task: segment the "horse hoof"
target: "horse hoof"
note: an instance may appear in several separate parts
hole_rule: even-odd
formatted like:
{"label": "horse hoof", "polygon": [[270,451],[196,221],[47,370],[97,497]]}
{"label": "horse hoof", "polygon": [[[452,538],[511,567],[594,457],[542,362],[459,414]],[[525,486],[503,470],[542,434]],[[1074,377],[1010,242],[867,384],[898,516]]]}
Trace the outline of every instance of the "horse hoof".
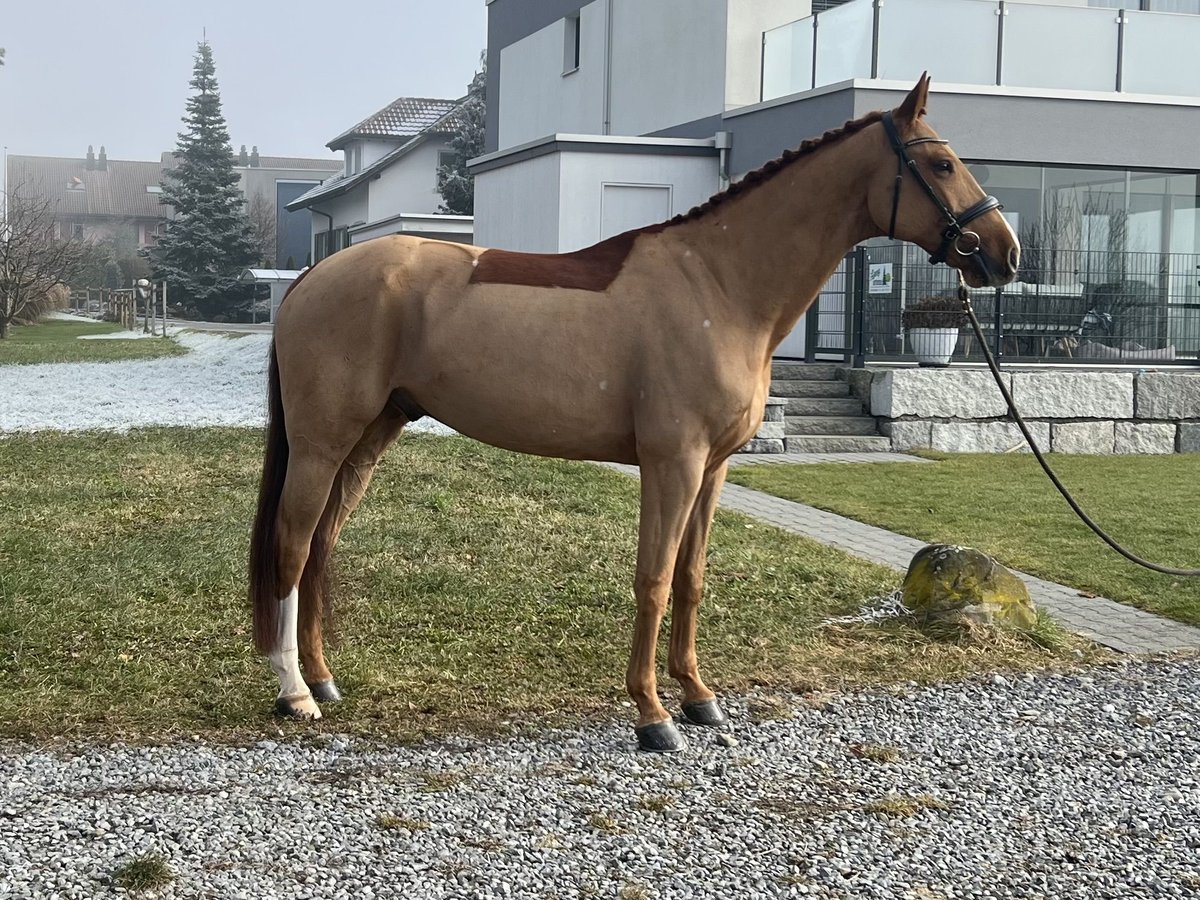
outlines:
{"label": "horse hoof", "polygon": [[277,698],[275,705],[275,713],[281,717],[298,720],[310,720],[314,721],[321,718],[321,713],[311,694],[299,696]]}
{"label": "horse hoof", "polygon": [[716,698],[706,700],[684,703],[682,707],[683,714],[688,722],[695,725],[713,727],[720,726],[729,722],[728,718]]}
{"label": "horse hoof", "polygon": [[334,680],[330,679],[325,681],[313,683],[308,685],[314,700],[323,703],[333,703],[340,702],[343,698],[341,693]]}
{"label": "horse hoof", "polygon": [[640,750],[659,753],[675,753],[686,749],[686,743],[675,726],[673,721],[669,719],[664,721],[637,727],[635,732]]}

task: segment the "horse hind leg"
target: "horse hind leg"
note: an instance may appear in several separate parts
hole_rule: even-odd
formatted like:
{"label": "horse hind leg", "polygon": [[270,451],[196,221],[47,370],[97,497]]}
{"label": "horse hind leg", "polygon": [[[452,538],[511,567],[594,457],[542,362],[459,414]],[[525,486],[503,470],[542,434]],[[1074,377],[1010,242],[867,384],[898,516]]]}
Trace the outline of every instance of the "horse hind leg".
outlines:
{"label": "horse hind leg", "polygon": [[365,495],[376,466],[388,448],[399,436],[408,419],[390,403],[375,421],[371,423],[339,469],[311,543],[309,554],[299,588],[298,640],[300,665],[307,685],[316,702],[335,702],[341,700],[341,693],[325,661],[323,649],[323,625],[330,612],[330,593],[328,563],[343,527]]}
{"label": "horse hind leg", "polygon": [[289,590],[279,603],[277,635],[268,653],[271,667],[281,682],[275,710],[286,717],[319,719],[320,711],[301,673],[299,662],[297,631],[300,601],[299,586],[307,566],[311,545],[341,463],[341,458],[308,449],[305,453],[293,452],[289,460],[279,507],[276,546],[277,585]]}

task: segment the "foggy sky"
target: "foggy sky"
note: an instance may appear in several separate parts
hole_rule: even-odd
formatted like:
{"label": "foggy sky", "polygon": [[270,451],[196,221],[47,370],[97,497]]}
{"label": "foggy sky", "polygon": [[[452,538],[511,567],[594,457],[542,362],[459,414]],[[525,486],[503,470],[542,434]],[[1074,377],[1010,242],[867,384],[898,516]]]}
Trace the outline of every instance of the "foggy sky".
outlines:
{"label": "foggy sky", "polygon": [[400,95],[455,98],[464,94],[486,44],[485,0],[355,0],[349,3],[283,0],[4,0],[0,17],[0,46],[6,49],[5,65],[0,68],[0,143],[12,154],[83,157],[89,144],[106,147],[109,158],[153,160],[174,147],[185,110],[195,50],[206,27],[233,147],[257,145],[262,155],[334,157],[324,144]]}

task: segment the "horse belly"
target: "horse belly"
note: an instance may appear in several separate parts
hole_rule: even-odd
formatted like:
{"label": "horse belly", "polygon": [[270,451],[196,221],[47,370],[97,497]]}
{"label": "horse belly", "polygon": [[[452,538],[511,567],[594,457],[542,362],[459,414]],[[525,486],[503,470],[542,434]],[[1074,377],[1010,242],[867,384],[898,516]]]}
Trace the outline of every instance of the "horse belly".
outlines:
{"label": "horse belly", "polygon": [[460,433],[489,444],[518,452],[554,457],[636,462],[633,418],[624,388],[603,379],[590,383],[565,377],[560,373],[491,371],[475,376],[444,374],[414,394],[427,413]]}

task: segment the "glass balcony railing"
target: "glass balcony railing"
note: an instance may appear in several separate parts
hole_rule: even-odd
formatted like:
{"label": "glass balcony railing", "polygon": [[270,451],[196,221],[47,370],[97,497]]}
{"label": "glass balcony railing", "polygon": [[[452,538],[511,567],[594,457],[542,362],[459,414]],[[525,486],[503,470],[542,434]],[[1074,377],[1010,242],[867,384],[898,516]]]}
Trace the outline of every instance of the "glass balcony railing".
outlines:
{"label": "glass balcony railing", "polygon": [[1196,47],[1200,47],[1200,16],[1101,8],[979,0],[854,0],[849,3],[763,33],[762,100],[769,100],[856,78],[911,81],[928,69],[940,83],[950,83],[1200,97],[1200,67],[1195,64]]}

